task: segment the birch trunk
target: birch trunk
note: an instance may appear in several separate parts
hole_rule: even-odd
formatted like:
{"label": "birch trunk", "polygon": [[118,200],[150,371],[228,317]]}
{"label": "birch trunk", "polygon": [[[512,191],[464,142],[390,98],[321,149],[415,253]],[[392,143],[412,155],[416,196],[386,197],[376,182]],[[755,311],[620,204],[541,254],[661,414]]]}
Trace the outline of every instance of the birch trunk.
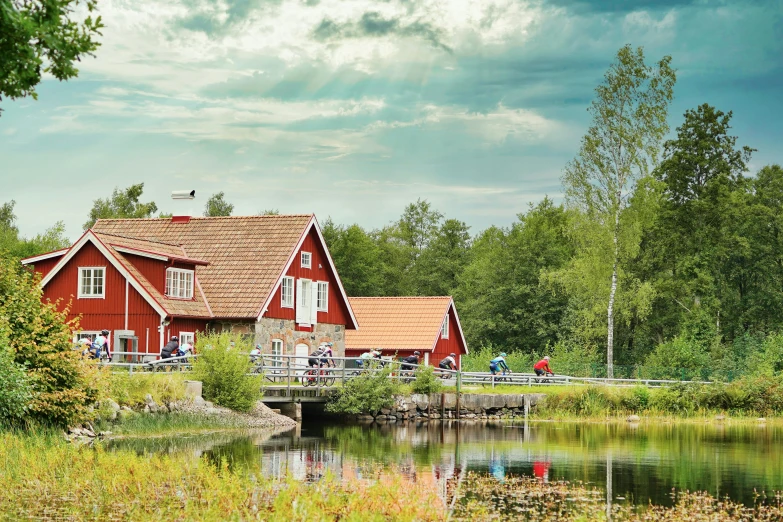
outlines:
{"label": "birch trunk", "polygon": [[613,236],[614,248],[614,254],[611,287],[607,312],[608,331],[607,340],[607,378],[614,378],[613,367],[613,356],[614,310],[614,304],[617,287],[617,274],[619,258],[619,210],[615,210],[615,223]]}

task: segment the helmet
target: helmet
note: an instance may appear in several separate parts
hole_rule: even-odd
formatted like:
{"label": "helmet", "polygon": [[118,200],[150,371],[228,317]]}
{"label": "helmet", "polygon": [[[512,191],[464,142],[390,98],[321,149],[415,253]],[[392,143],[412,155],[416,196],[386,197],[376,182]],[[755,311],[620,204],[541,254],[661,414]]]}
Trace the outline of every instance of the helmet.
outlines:
{"label": "helmet", "polygon": [[172,335],[171,340],[177,340],[177,341],[179,340],[177,336],[173,336]]}
{"label": "helmet", "polygon": [[507,354],[505,352],[501,352],[500,355],[502,357],[507,357]]}
{"label": "helmet", "polygon": [[544,359],[544,360],[549,361],[550,359],[550,357],[549,356],[545,356]]}
{"label": "helmet", "polygon": [[105,329],[101,331],[101,333],[104,337],[105,336],[109,335],[109,331]]}
{"label": "helmet", "polygon": [[448,354],[451,356],[449,357],[456,357],[456,355],[457,354],[453,353]]}
{"label": "helmet", "polygon": [[333,345],[333,343],[332,342],[328,342],[327,341],[326,346],[332,347]]}
{"label": "helmet", "polygon": [[257,349],[261,349],[261,345],[260,344],[256,344],[255,346]]}
{"label": "helmet", "polygon": [[413,354],[414,355],[418,356],[419,354],[420,356],[420,352],[418,351],[414,351]]}

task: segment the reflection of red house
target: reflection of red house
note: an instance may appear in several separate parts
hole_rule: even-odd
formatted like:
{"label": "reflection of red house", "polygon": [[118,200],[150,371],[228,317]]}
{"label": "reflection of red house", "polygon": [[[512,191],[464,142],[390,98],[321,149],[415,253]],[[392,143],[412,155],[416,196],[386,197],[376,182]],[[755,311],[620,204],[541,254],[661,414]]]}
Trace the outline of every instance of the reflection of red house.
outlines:
{"label": "reflection of red house", "polygon": [[456,353],[458,368],[463,354],[468,354],[467,345],[461,327],[453,299],[446,297],[370,297],[350,298],[350,303],[361,329],[346,332],[346,357],[356,357],[371,349],[381,349],[384,356],[408,356],[417,350],[421,352],[427,364],[436,365],[451,352]]}
{"label": "reflection of red house", "polygon": [[240,332],[272,354],[306,354],[322,341],[334,341],[337,354],[342,354],[345,332],[358,326],[314,216],[310,215],[240,217],[100,220],[70,248],[22,260],[41,274],[44,297],[54,301],[62,298],[61,307],[70,302],[69,318],[81,316],[79,335],[92,334],[104,328],[110,330],[114,350],[157,354],[166,340],[173,334],[190,341],[207,328]]}

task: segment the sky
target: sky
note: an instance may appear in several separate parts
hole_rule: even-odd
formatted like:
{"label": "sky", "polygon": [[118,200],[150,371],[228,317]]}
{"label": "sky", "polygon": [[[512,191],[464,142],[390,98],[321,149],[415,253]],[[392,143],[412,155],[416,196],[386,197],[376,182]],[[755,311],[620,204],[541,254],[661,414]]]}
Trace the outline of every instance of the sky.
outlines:
{"label": "sky", "polygon": [[[706,103],[734,113],[733,130],[741,144],[758,149],[751,163],[751,174],[766,164],[783,162],[783,0],[195,0],[98,0],[105,27],[96,56],[81,61],[79,78],[64,83],[48,78],[39,86],[39,100],[0,101],[0,203],[14,199],[21,234],[32,236],[63,220],[68,238],[78,238],[94,199],[110,197],[113,188],[144,182],[143,201],[153,200],[164,213],[201,215],[208,196],[222,190],[238,216],[276,208],[282,213],[315,213],[322,223],[329,216],[337,223],[379,228],[398,218],[407,204],[424,198],[447,217],[464,220],[475,234],[491,225],[508,226],[533,203],[547,195],[560,202],[562,168],[577,152],[590,120],[586,108],[621,45],[643,46],[650,64],[669,54],[679,75],[668,119],[673,133],[685,110]],[[170,200],[171,190],[197,190],[194,201]]]}

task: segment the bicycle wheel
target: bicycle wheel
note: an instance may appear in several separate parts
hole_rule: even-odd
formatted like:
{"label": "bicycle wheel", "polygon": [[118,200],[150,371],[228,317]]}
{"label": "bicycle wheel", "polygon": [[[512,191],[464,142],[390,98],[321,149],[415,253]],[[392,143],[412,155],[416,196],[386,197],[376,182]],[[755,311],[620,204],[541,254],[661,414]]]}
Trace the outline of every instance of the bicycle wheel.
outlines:
{"label": "bicycle wheel", "polygon": [[334,373],[332,370],[328,370],[324,373],[323,380],[323,384],[326,386],[333,386],[336,380]]}

